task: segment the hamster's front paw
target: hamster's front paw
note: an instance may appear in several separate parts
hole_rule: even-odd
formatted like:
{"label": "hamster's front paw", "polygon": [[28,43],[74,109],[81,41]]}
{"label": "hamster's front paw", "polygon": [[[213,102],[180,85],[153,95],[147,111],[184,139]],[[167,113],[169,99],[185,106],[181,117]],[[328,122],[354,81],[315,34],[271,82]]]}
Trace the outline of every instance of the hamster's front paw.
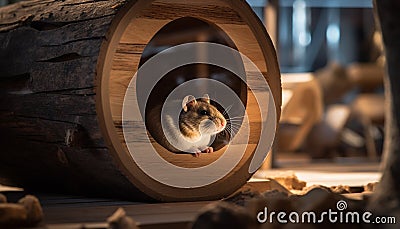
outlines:
{"label": "hamster's front paw", "polygon": [[205,149],[201,152],[204,153],[213,153],[213,148],[211,147],[209,147]]}
{"label": "hamster's front paw", "polygon": [[214,152],[212,147],[207,147],[207,148],[201,151],[196,152],[192,153],[192,156],[197,158],[198,156],[199,158],[202,153],[212,153]]}
{"label": "hamster's front paw", "polygon": [[202,152],[198,151],[200,152],[196,152],[191,154],[192,156],[197,158],[200,157],[200,156]]}

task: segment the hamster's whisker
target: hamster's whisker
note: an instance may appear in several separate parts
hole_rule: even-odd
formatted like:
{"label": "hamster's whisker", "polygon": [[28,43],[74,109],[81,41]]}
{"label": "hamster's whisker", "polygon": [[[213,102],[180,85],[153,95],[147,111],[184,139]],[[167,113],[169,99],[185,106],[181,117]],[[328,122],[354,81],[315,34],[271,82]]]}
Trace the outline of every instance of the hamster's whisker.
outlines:
{"label": "hamster's whisker", "polygon": [[244,126],[231,126],[231,129],[237,129],[237,130],[243,127]]}
{"label": "hamster's whisker", "polygon": [[234,124],[239,124],[240,125],[242,123],[246,123],[241,121],[242,120],[228,120],[227,123]]}
{"label": "hamster's whisker", "polygon": [[235,135],[235,134],[239,132],[237,131],[229,130],[228,133],[230,136],[231,137]]}
{"label": "hamster's whisker", "polygon": [[246,116],[235,116],[237,117],[233,117],[226,119],[229,120],[242,119]]}
{"label": "hamster's whisker", "polygon": [[240,126],[247,125],[247,123],[245,122],[241,122],[237,121],[235,122],[228,122],[228,125],[233,125]]}
{"label": "hamster's whisker", "polygon": [[226,115],[228,111],[229,112],[233,106],[233,104],[230,105],[224,110],[223,115]]}
{"label": "hamster's whisker", "polygon": [[237,121],[229,121],[228,124],[235,125],[240,125],[245,122]]}
{"label": "hamster's whisker", "polygon": [[226,130],[227,129],[231,131],[237,132],[242,128],[246,126],[239,126],[241,125],[235,126],[229,125],[231,126],[227,126]]}
{"label": "hamster's whisker", "polygon": [[235,133],[235,131],[230,128],[227,128],[226,130],[230,135],[231,133],[231,135]]}
{"label": "hamster's whisker", "polygon": [[238,124],[245,123],[241,120],[226,120],[228,124],[231,123]]}
{"label": "hamster's whisker", "polygon": [[242,115],[240,116],[233,116],[229,118],[241,118],[246,116],[247,115]]}
{"label": "hamster's whisker", "polygon": [[231,125],[226,125],[231,127],[234,128],[238,128],[245,127],[245,125],[235,124],[234,125],[230,124]]}
{"label": "hamster's whisker", "polygon": [[225,121],[230,122],[241,122],[245,120],[239,119],[231,119],[233,120],[230,119]]}
{"label": "hamster's whisker", "polygon": [[231,131],[232,133],[232,131],[237,132],[239,129],[240,131],[241,126],[228,126],[226,129]]}

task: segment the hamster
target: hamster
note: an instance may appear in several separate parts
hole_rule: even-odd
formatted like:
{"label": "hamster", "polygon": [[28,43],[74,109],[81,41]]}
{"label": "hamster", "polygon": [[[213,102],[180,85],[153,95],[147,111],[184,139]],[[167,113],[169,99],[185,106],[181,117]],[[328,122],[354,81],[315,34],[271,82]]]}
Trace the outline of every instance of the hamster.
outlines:
{"label": "hamster", "polygon": [[[225,129],[227,124],[227,121],[218,109],[210,103],[210,97],[206,94],[201,98],[197,99],[191,95],[186,96],[181,102],[181,104],[178,123],[174,122],[173,116],[167,112],[161,119],[164,124],[164,134],[169,144],[168,145],[169,150],[175,152],[180,152],[191,153],[194,157],[199,157],[201,153],[212,153],[214,149],[210,146],[214,140],[216,135]],[[176,106],[176,102],[172,105]],[[166,106],[172,106],[170,104]]]}

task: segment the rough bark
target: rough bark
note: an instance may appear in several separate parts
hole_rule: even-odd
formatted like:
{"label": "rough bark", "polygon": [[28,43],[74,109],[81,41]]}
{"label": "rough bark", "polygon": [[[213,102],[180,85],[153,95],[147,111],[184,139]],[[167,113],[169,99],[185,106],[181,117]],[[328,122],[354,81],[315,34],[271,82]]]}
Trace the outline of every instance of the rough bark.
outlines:
{"label": "rough bark", "polygon": [[65,192],[87,193],[98,195],[113,195],[117,197],[143,197],[131,183],[118,171],[101,136],[96,113],[95,86],[97,60],[102,42],[106,39],[108,30],[112,20],[128,0],[66,0],[62,1],[50,0],[30,0],[0,8],[0,146],[0,179],[2,183],[38,189],[52,190],[61,189]]}
{"label": "rough bark", "polygon": [[380,183],[373,198],[370,203],[371,208],[384,213],[389,213],[399,215],[400,211],[400,132],[400,67],[399,63],[400,59],[400,2],[396,0],[375,0],[374,4],[377,22],[379,22],[383,37],[387,66],[387,75],[385,85],[387,104],[386,130],[385,154],[383,163],[385,167]]}

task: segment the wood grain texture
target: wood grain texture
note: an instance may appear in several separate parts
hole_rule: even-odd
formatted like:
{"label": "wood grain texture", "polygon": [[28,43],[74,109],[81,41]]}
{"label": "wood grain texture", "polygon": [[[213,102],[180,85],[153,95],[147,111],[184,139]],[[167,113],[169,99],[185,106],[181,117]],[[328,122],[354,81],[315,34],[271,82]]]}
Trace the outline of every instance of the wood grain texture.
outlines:
{"label": "wood grain texture", "polygon": [[0,140],[3,146],[0,155],[0,175],[2,182],[24,187],[28,189],[43,189],[94,195],[112,195],[122,197],[143,196],[119,171],[108,151],[100,130],[96,110],[95,87],[96,67],[101,45],[113,19],[126,1],[46,1],[32,0],[0,8],[0,94]]}

